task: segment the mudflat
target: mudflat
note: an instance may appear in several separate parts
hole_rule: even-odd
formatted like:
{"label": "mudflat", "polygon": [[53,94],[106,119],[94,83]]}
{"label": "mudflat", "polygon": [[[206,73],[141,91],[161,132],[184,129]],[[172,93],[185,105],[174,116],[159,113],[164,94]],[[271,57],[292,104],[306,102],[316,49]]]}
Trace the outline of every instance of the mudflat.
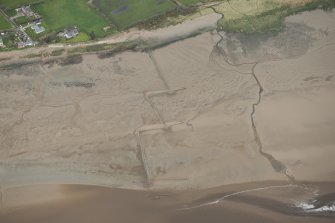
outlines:
{"label": "mudflat", "polygon": [[[286,18],[284,29],[280,32],[250,35],[240,34],[229,34],[215,30],[143,52],[124,52],[117,54],[102,54],[80,55],[45,62],[22,62],[2,61],[0,67],[0,182],[4,222],[21,222],[31,218],[33,223],[45,220],[59,222],[63,217],[70,220],[82,215],[82,222],[89,222],[88,212],[103,222],[116,215],[117,222],[129,222],[135,219],[140,222],[204,222],[209,219],[213,222],[221,222],[223,217],[232,222],[250,220],[272,222],[330,222],[335,219],[331,216],[334,199],[318,203],[318,196],[333,197],[335,142],[335,106],[333,102],[335,94],[335,63],[335,13],[318,10]],[[14,189],[24,185],[35,185],[52,183],[54,197],[33,202],[34,198],[19,199]],[[82,184],[141,190],[145,192],[78,186],[56,186],[64,184]],[[161,190],[169,196],[161,195],[152,200],[150,196]],[[20,197],[30,193],[27,187],[23,187]],[[287,202],[296,194],[302,194],[293,202]],[[130,214],[121,213],[122,206],[128,208]],[[224,199],[219,199],[232,193],[237,194]],[[246,193],[238,193],[245,190],[252,190]]]}

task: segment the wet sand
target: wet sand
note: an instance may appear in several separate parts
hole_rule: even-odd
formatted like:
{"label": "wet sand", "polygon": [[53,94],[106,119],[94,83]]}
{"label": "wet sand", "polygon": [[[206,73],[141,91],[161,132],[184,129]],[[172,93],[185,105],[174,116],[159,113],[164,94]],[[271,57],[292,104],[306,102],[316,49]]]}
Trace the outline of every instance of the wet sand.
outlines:
{"label": "wet sand", "polygon": [[[46,63],[2,64],[0,70],[0,113],[1,143],[0,184],[5,188],[21,185],[46,183],[55,184],[84,184],[134,189],[153,188],[157,189],[172,188],[178,189],[205,188],[238,183],[273,180],[302,181],[334,181],[334,110],[334,47],[335,26],[333,22],[335,13],[318,10],[287,18],[285,30],[276,34],[244,35],[209,32],[147,52],[124,52],[101,59],[98,55],[78,56]],[[308,16],[314,18],[311,23]]]}
{"label": "wet sand", "polygon": [[[309,181],[308,186],[298,187],[282,184],[285,182],[259,182],[254,183],[226,186],[207,190],[169,191],[136,191],[89,186],[69,185],[40,185],[35,187],[23,187],[12,189],[6,199],[11,200],[20,200],[14,196],[20,194],[22,199],[30,200],[32,204],[21,204],[13,202],[7,207],[3,207],[0,219],[2,223],[18,223],[25,222],[29,223],[56,222],[97,222],[101,223],[108,222],[134,222],[163,223],[174,222],[178,223],[187,222],[199,223],[210,222],[305,222],[333,222],[335,215],[319,214],[309,214],[294,206],[293,200],[305,197],[314,192],[316,187],[321,188],[325,191],[330,190],[334,192],[334,183],[313,184]],[[34,201],[38,196],[49,197],[49,201],[38,202]],[[254,191],[228,196],[239,190],[249,190],[254,187]],[[222,199],[218,204],[203,205],[218,199]]]}

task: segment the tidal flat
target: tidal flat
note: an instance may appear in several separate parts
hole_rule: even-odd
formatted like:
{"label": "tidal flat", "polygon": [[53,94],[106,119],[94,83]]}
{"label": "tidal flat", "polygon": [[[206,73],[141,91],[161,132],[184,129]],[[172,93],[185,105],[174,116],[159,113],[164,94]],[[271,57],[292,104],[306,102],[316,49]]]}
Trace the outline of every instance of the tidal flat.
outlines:
{"label": "tidal flat", "polygon": [[10,60],[0,61],[0,152],[1,222],[70,222],[80,218],[82,222],[112,222],[131,222],[135,219],[139,222],[220,222],[224,219],[229,222],[243,222],[247,219],[252,222],[334,222],[333,214],[335,169],[334,158],[335,106],[333,102],[335,95],[335,13],[317,10],[287,17],[283,31],[273,33],[251,34],[229,34],[214,29],[195,36],[143,51],[125,51],[106,57],[90,54],[49,62],[14,63]]}

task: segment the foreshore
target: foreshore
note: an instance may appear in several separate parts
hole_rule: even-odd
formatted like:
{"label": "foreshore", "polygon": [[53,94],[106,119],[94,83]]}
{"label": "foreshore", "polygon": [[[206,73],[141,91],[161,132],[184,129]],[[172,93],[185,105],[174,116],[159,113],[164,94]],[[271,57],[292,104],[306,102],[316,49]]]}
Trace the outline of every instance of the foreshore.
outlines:
{"label": "foreshore", "polygon": [[[109,41],[114,43],[132,38],[141,38],[153,44],[165,42],[172,43],[152,50],[140,52],[122,52],[101,57],[97,54],[80,55],[68,61],[35,62],[18,66],[25,55],[37,52],[28,51],[0,53],[0,58],[11,58],[0,62],[0,138],[1,146],[0,179],[2,206],[9,206],[8,195],[16,203],[24,206],[34,199],[29,191],[39,190],[41,184],[57,185],[49,188],[54,197],[35,201],[40,204],[51,201],[64,202],[63,184],[93,185],[138,190],[143,192],[114,190],[128,202],[138,195],[138,203],[155,191],[173,191],[171,197],[178,199],[186,191],[203,190],[206,202],[215,202],[216,198],[240,191],[261,192],[252,188],[287,185],[290,191],[309,183],[319,193],[300,192],[306,200],[322,194],[333,193],[334,169],[334,154],[335,108],[332,102],[335,94],[334,81],[335,13],[318,10],[286,18],[286,28],[281,33],[253,35],[218,33],[215,29],[219,15],[213,14],[166,29],[127,35]],[[197,192],[190,192],[189,197],[175,203],[167,198],[167,207],[164,196],[160,196],[165,211],[171,206],[183,208],[185,203],[190,206],[199,205]],[[87,196],[97,201],[106,194],[98,192],[107,189],[93,188],[89,193],[75,197],[85,203]],[[285,222],[298,222],[304,219],[299,217],[293,219],[286,213],[279,214]],[[3,222],[19,222],[23,212],[17,218],[9,213]],[[247,208],[243,202],[232,201],[231,208]],[[263,211],[259,209],[260,200],[254,199],[255,214]],[[183,38],[200,30],[211,30],[190,38]],[[190,216],[181,214],[175,222],[190,220]],[[271,199],[280,199],[280,193],[272,191],[270,195]],[[220,219],[221,215],[211,209],[205,209],[203,213],[212,213]],[[207,197],[206,190],[212,190],[209,194],[219,193],[212,200]],[[150,179],[146,175],[143,161],[149,167]],[[36,204],[30,218],[42,207]],[[273,216],[271,210],[263,220]],[[221,186],[226,187],[222,191],[213,189]],[[87,191],[84,186],[73,189]],[[157,216],[163,223],[166,216]],[[145,150],[146,160],[142,156],[141,150]],[[152,208],[154,202],[150,200],[148,208]],[[24,195],[19,196],[22,185]],[[321,218],[325,222],[332,222],[327,218]],[[182,38],[179,42],[172,38]]]}

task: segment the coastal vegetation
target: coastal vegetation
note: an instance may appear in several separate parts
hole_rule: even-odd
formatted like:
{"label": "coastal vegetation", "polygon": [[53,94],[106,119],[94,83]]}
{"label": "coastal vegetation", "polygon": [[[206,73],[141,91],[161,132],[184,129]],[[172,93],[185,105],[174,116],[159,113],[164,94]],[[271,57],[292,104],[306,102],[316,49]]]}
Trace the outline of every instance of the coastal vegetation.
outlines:
{"label": "coastal vegetation", "polygon": [[180,0],[178,1],[184,5],[197,4],[197,3],[206,2],[206,0]]}
{"label": "coastal vegetation", "polygon": [[63,49],[58,49],[53,51],[52,51],[50,55],[51,56],[60,56],[66,51]]}
{"label": "coastal vegetation", "polygon": [[285,0],[287,1],[279,0],[266,0],[262,1],[256,0],[231,0],[229,1],[225,1],[221,4],[215,7],[216,11],[223,14],[224,18],[219,21],[220,28],[228,32],[254,33],[272,30],[278,30],[283,26],[285,17],[301,12],[313,10],[320,8],[321,9],[328,10],[335,7],[335,1],[331,0]]}

